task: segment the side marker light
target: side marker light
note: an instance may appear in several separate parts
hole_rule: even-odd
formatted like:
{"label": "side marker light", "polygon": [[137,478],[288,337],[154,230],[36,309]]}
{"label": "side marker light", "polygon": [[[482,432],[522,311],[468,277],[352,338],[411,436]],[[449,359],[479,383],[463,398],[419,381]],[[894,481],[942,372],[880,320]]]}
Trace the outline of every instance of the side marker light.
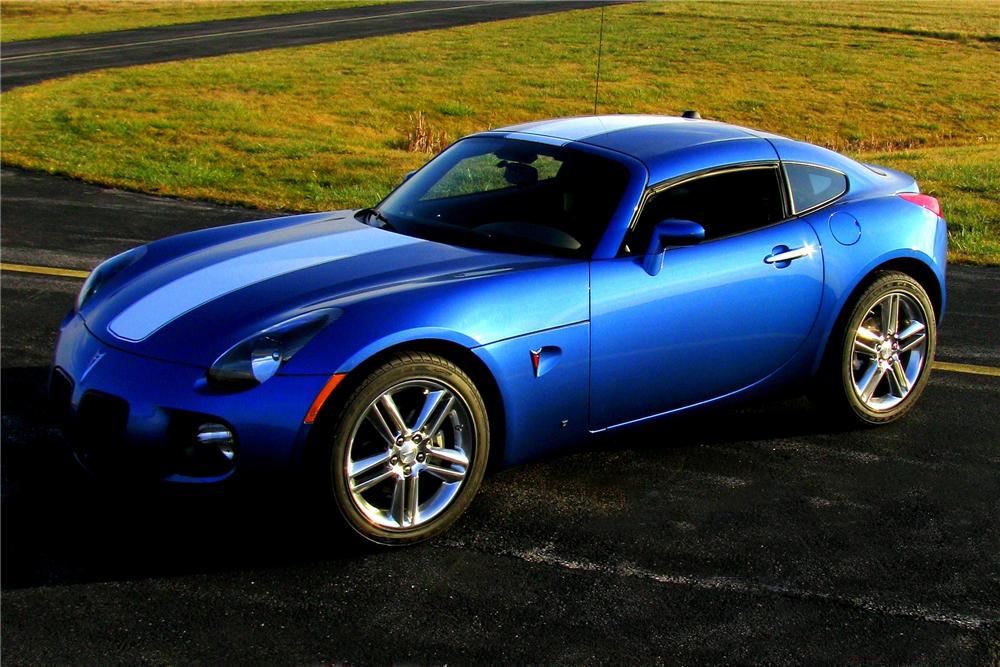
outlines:
{"label": "side marker light", "polygon": [[333,391],[346,376],[346,373],[333,374],[318,394],[312,404],[304,419],[304,424],[312,424],[329,396]]}

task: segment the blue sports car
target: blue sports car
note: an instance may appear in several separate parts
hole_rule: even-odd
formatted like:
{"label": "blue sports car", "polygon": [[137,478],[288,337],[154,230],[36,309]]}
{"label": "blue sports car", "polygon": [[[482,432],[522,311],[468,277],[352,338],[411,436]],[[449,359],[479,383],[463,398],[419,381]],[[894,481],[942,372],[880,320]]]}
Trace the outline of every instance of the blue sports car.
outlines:
{"label": "blue sports car", "polygon": [[423,540],[444,531],[471,503],[490,461],[506,466],[558,451],[597,434],[696,408],[796,389],[818,394],[826,411],[863,425],[891,422],[911,409],[927,383],[945,300],[946,228],[937,199],[921,194],[913,177],[792,139],[687,116],[594,116],[534,122],[476,134],[457,141],[405,180],[375,208],[291,216],[210,229],[163,239],[110,258],[93,271],[63,324],[51,374],[51,394],[66,420],[77,459],[90,470],[192,484],[300,471],[356,533],[377,543],[398,544]]}

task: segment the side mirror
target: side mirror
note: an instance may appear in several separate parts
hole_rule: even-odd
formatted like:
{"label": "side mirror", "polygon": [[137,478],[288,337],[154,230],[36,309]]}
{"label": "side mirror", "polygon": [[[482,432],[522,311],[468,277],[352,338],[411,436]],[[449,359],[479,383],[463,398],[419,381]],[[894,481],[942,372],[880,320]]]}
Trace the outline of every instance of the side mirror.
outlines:
{"label": "side mirror", "polygon": [[411,170],[405,174],[402,180],[402,184],[408,181],[417,171],[418,170]]}
{"label": "side mirror", "polygon": [[662,268],[665,251],[668,247],[695,245],[705,239],[705,231],[702,225],[689,220],[667,219],[656,224],[644,260],[644,268],[649,275],[656,276]]}

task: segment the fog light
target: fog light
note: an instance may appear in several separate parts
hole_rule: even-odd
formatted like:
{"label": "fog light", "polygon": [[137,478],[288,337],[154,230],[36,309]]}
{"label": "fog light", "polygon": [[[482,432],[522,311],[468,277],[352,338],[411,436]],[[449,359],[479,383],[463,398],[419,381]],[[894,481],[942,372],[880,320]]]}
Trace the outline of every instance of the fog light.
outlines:
{"label": "fog light", "polygon": [[196,436],[196,440],[199,446],[213,448],[228,461],[231,462],[235,456],[235,442],[233,434],[226,426],[216,423],[208,423],[200,425]]}

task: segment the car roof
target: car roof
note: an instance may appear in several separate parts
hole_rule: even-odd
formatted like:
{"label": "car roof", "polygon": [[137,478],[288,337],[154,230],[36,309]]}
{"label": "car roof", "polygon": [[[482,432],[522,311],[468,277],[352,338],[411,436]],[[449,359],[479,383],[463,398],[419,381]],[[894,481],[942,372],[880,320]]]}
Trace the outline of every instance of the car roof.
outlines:
{"label": "car roof", "polygon": [[703,144],[728,140],[761,138],[761,134],[748,129],[720,122],[699,119],[653,115],[598,115],[542,120],[495,129],[492,132],[526,134],[569,142],[581,142],[606,148],[627,154],[642,160],[662,154]]}
{"label": "car roof", "polygon": [[[766,163],[778,160],[816,164],[839,170],[849,175],[853,192],[862,192],[871,187],[884,187],[878,176],[879,172],[848,157],[813,144],[762,131],[710,120],[656,115],[624,114],[559,118],[525,123],[494,129],[480,134],[562,145],[573,143],[588,144],[629,156],[645,165],[649,184],[653,185],[692,173],[726,166],[753,163]],[[916,188],[911,176],[901,187]]]}
{"label": "car roof", "polygon": [[694,170],[729,163],[776,160],[778,155],[769,140],[778,136],[720,122],[700,119],[654,115],[600,115],[563,118],[532,122],[491,130],[488,134],[564,145],[572,142],[589,144],[633,157],[648,166],[651,184]]}

